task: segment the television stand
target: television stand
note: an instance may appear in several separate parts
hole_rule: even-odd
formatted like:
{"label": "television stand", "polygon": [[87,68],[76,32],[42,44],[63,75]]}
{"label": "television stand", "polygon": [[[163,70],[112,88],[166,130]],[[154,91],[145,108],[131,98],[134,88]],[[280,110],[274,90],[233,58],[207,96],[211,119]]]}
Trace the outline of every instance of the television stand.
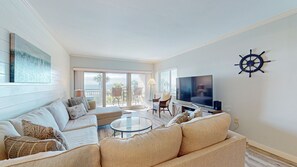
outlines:
{"label": "television stand", "polygon": [[[173,101],[172,104],[172,111],[174,116],[179,113],[182,113],[186,111],[192,111],[192,112],[196,110],[198,106],[194,105],[191,103],[187,103],[175,101]],[[208,108],[202,107],[201,106],[202,112],[202,116],[206,116],[209,115],[221,113],[224,111],[220,110],[216,110]]]}

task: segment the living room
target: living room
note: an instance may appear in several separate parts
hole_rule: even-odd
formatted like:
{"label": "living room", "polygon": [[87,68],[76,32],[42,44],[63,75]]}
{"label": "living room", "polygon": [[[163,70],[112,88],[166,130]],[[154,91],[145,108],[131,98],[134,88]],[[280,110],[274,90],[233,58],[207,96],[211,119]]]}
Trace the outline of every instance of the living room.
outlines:
{"label": "living room", "polygon": [[[297,129],[294,125],[297,120],[295,96],[297,80],[294,67],[297,62],[296,54],[297,32],[297,1],[289,0],[231,1],[143,1],[115,1],[91,0],[87,2],[80,0],[71,1],[67,0],[1,0],[0,6],[0,166],[88,166],[92,167],[109,166],[154,166],[249,167],[276,166],[289,167],[297,165]],[[38,150],[31,144],[40,145],[47,142],[53,145],[52,149]],[[51,131],[53,136],[49,138],[43,136],[44,131]],[[40,128],[45,128],[43,132],[35,131]]]}

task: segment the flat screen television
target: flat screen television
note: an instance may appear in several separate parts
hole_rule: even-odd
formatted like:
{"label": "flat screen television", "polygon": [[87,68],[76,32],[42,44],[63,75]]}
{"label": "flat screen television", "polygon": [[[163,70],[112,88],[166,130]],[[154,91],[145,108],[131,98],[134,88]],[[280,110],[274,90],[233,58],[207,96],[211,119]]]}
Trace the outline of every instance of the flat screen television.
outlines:
{"label": "flat screen television", "polygon": [[207,75],[209,76],[201,76],[187,77],[177,78],[177,83],[176,81],[177,86],[176,95],[177,100],[185,101],[194,103],[198,105],[208,107],[212,107],[213,105],[213,79],[212,75]]}

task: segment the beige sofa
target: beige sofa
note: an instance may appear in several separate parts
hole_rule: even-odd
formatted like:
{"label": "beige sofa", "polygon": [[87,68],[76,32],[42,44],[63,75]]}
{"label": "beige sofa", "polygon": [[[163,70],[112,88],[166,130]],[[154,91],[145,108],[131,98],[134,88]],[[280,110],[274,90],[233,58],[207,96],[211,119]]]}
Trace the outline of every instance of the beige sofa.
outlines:
{"label": "beige sofa", "polygon": [[[97,130],[94,125],[87,126],[86,122],[80,129],[76,124],[74,130],[63,131],[70,145],[71,150],[63,151],[38,153],[38,154],[12,159],[6,160],[3,142],[3,135],[19,136],[17,124],[12,122],[17,122],[16,120],[4,121],[0,121],[0,157],[2,161],[0,161],[0,166],[19,166],[30,167],[34,166],[43,167],[48,167],[52,166],[59,167],[131,167],[147,167],[151,166],[162,167],[244,167],[244,156],[246,144],[246,138],[228,130],[230,122],[230,116],[227,114],[219,114],[217,115],[197,118],[181,125],[176,124],[172,126],[164,128],[158,128],[147,133],[134,136],[128,139],[112,138],[114,137],[103,139],[98,146]],[[41,123],[58,127],[59,125],[55,125],[52,119],[47,111],[43,109],[40,111],[34,111],[20,117],[35,120],[35,123]],[[95,124],[94,115],[87,115],[92,119]]]}

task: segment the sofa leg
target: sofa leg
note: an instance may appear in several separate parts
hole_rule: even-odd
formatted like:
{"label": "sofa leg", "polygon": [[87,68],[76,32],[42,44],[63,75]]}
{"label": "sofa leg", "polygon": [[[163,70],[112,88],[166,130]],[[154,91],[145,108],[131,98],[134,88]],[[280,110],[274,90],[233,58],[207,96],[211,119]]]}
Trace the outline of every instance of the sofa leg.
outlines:
{"label": "sofa leg", "polygon": [[161,108],[159,106],[159,118],[161,118]]}
{"label": "sofa leg", "polygon": [[170,114],[170,116],[173,116],[171,112],[167,106],[167,108]]}

